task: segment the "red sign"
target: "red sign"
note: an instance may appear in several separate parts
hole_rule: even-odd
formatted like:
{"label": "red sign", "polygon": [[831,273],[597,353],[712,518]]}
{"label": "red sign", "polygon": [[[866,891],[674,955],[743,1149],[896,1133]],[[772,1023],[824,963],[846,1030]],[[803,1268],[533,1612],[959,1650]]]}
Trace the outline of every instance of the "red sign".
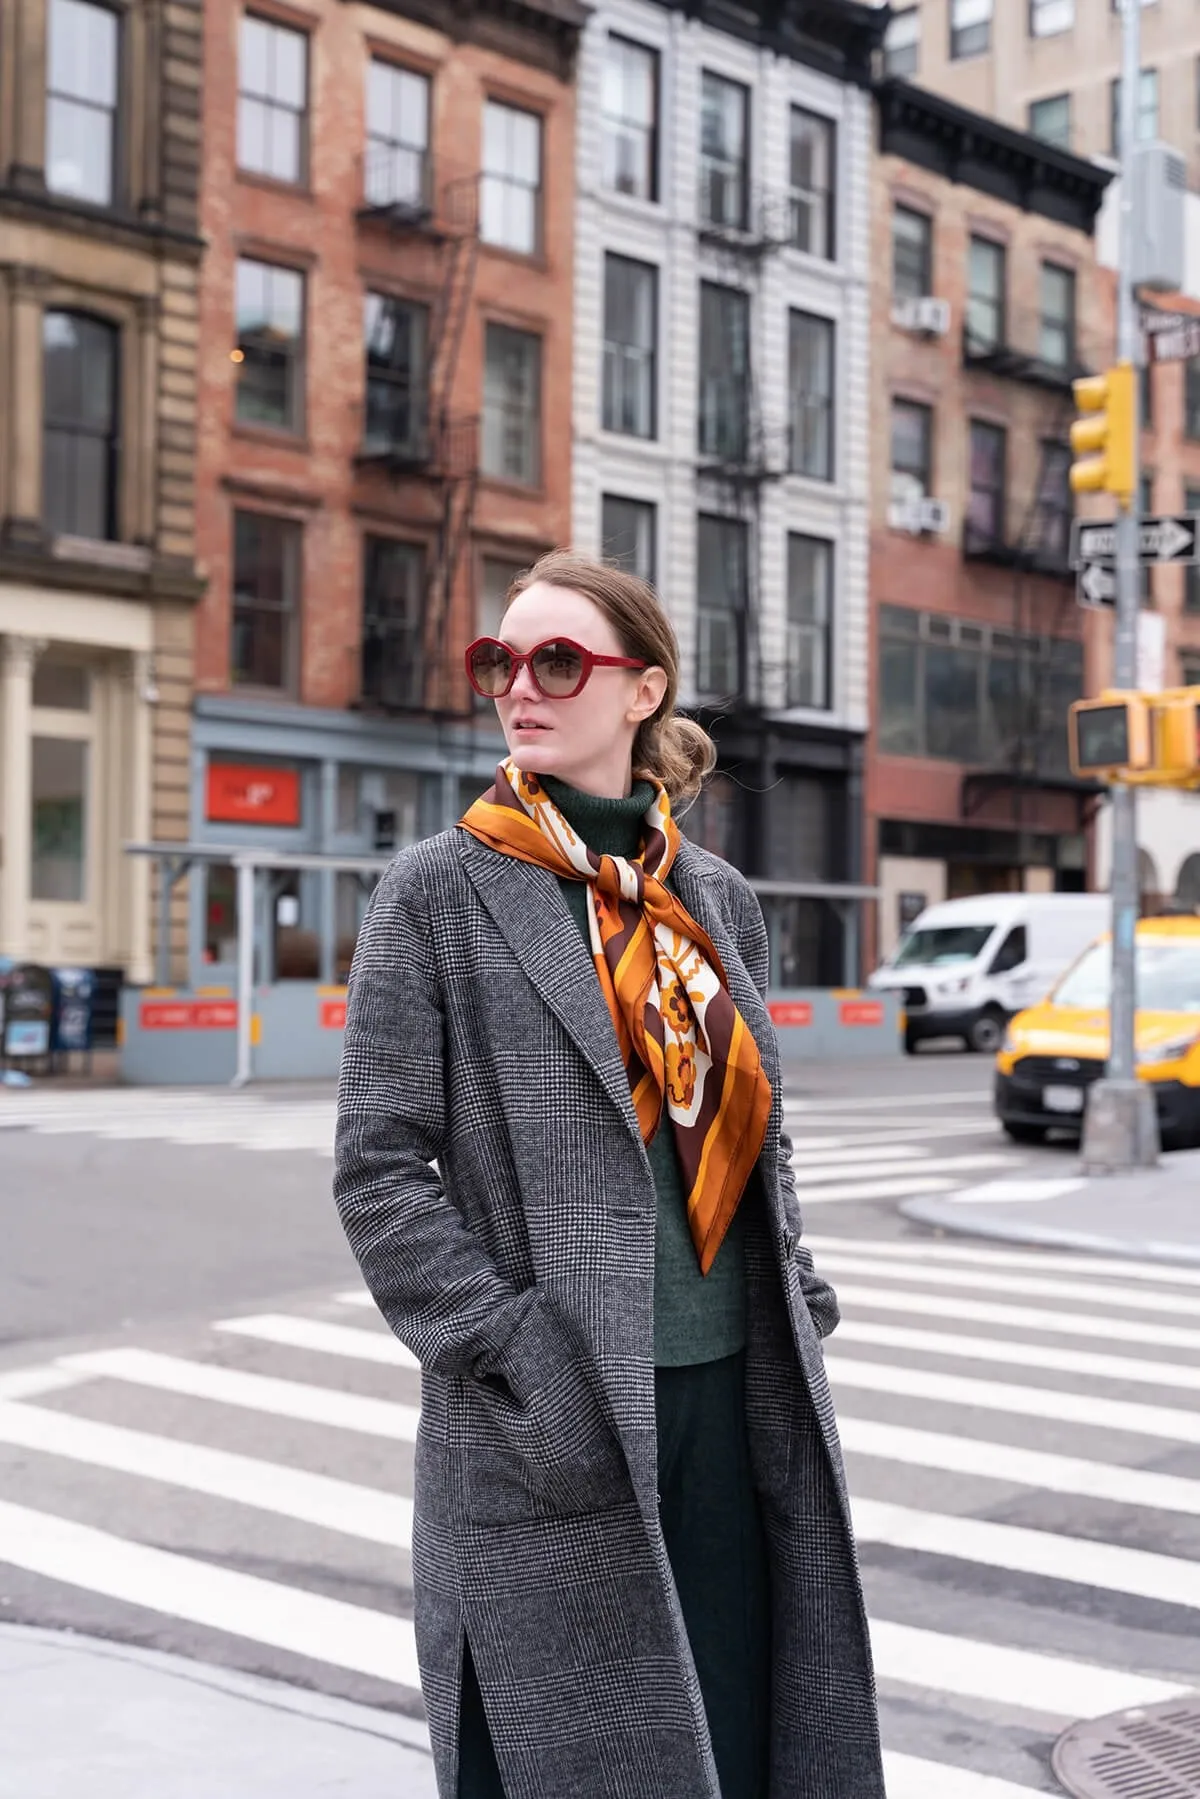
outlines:
{"label": "red sign", "polygon": [[235,1001],[192,1001],[144,1001],[139,1007],[139,1022],[141,1030],[150,1031],[179,1030],[232,1030],[237,1028],[238,1008]]}
{"label": "red sign", "polygon": [[774,1024],[778,1027],[809,1027],[812,1023],[812,1006],[810,1002],[796,1001],[777,1001],[769,1003],[768,1010]]}
{"label": "red sign", "polygon": [[209,821],[296,826],[301,823],[300,777],[299,770],[256,765],[209,762],[207,774],[206,816]]}
{"label": "red sign", "polygon": [[320,1010],[320,1028],[331,1030],[344,1030],[346,1023],[346,999],[326,999],[321,1001]]}
{"label": "red sign", "polygon": [[876,1000],[842,1001],[839,1006],[839,1023],[844,1026],[882,1027],[885,1022],[885,1011],[883,1002]]}

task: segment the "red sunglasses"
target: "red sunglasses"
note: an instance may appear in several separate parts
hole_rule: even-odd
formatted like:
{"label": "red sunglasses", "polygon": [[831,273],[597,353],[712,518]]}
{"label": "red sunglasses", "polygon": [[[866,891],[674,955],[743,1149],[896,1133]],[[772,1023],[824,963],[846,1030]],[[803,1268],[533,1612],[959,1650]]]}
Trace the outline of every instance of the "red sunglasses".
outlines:
{"label": "red sunglasses", "polygon": [[574,698],[586,685],[595,667],[646,669],[649,665],[644,660],[598,655],[569,639],[552,639],[521,655],[498,639],[484,636],[472,643],[466,651],[466,672],[473,688],[483,697],[495,699],[509,694],[521,665],[528,664],[533,681],[543,696],[555,698]]}

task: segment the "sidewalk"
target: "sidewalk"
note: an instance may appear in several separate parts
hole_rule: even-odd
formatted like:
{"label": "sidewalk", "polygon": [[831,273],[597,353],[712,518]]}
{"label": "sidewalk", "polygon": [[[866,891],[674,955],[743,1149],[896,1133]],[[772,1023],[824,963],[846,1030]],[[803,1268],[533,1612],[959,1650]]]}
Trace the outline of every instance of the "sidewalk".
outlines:
{"label": "sidewalk", "polygon": [[4,1717],[0,1775],[2,1799],[71,1799],[85,1789],[91,1799],[360,1799],[435,1799],[436,1791],[426,1729],[414,1720],[195,1662],[67,1633],[0,1625],[0,1714]]}
{"label": "sidewalk", "polygon": [[903,1201],[899,1209],[910,1220],[942,1231],[1025,1245],[1059,1248],[1200,1267],[1200,1150],[1163,1155],[1157,1168],[1130,1175],[1085,1176],[1077,1163],[1066,1163],[1058,1176],[1015,1176],[949,1194]]}

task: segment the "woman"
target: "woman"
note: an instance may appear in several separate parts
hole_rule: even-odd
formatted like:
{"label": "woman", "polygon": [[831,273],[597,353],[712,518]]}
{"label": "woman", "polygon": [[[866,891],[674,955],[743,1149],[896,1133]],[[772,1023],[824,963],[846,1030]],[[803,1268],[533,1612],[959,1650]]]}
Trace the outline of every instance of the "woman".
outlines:
{"label": "woman", "polygon": [[560,551],[515,582],[499,634],[467,652],[472,684],[495,700],[510,756],[457,828],[400,853],[377,888],[353,961],[339,1105],[335,1193],[349,1239],[384,1319],[423,1365],[412,1538],[417,1642],[441,1799],[884,1799],[868,1639],[820,1338],[837,1323],[837,1301],[804,1248],[781,1109],[778,1051],[766,1006],[767,940],[757,900],[736,870],[678,836],[670,805],[695,796],[715,757],[704,731],[674,714],[679,652],[653,589],[624,572]]}

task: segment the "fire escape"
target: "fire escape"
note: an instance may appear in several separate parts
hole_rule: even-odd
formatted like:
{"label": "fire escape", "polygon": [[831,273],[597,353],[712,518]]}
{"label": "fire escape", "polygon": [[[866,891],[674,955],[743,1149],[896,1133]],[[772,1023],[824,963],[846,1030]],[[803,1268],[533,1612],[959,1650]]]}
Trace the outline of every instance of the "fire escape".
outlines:
{"label": "fire escape", "polygon": [[413,605],[396,604],[397,616],[379,618],[371,645],[364,636],[361,690],[363,706],[442,717],[461,715],[464,709],[447,652],[455,581],[470,535],[479,474],[480,419],[452,412],[455,378],[474,285],[479,239],[479,178],[473,175],[447,182],[435,198],[426,158],[416,171],[390,146],[368,162],[360,221],[423,253],[436,293],[423,327],[423,341],[411,347],[401,366],[378,383],[382,403],[357,459],[360,467],[382,469],[394,482],[418,482],[427,496],[422,511],[436,515],[435,542],[425,561],[418,617],[412,618]]}

